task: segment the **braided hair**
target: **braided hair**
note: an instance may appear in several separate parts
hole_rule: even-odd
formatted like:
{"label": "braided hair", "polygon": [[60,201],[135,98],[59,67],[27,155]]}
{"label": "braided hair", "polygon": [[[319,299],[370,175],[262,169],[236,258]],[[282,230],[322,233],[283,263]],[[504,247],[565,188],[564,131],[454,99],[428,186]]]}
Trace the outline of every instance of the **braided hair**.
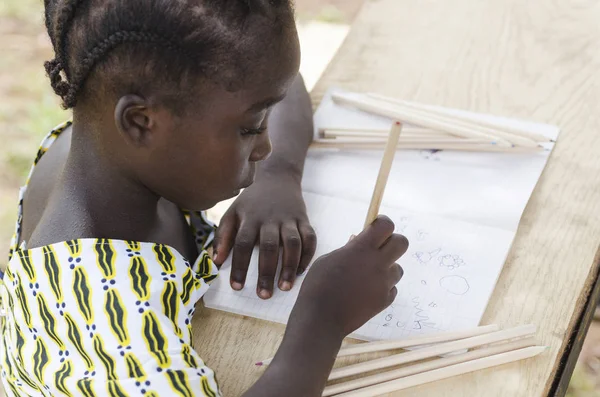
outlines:
{"label": "braided hair", "polygon": [[[127,92],[143,94],[160,88],[173,104],[184,89],[199,76],[221,84],[230,91],[237,90],[255,61],[261,57],[261,49],[269,47],[268,37],[279,34],[293,23],[293,12],[290,0],[44,0],[46,27],[55,52],[55,58],[44,63],[53,91],[62,98],[64,109],[73,108],[83,97],[108,91],[118,94]],[[256,50],[248,51],[249,46]]]}

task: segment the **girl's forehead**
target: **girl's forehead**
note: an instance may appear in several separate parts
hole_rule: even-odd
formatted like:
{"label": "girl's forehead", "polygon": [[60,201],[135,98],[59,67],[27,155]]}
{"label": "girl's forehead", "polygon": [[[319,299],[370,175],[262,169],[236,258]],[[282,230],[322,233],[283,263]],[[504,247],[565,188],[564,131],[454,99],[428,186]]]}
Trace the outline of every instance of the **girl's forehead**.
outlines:
{"label": "girl's forehead", "polygon": [[298,74],[300,63],[300,48],[296,30],[288,32],[289,37],[279,37],[275,39],[280,41],[261,52],[261,56],[255,58],[254,67],[246,68],[246,76],[239,76],[244,80],[243,89],[240,93],[246,101],[251,102],[252,110],[261,107],[268,107],[282,99],[290,85]]}

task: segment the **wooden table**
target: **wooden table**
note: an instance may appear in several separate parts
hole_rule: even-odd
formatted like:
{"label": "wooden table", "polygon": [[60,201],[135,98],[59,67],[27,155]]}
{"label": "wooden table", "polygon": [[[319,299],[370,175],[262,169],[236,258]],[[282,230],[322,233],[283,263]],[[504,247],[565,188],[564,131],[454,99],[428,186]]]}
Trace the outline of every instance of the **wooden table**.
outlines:
{"label": "wooden table", "polygon": [[[533,360],[442,381],[401,392],[397,396],[539,396],[564,394],[598,295],[598,248],[600,240],[600,27],[600,2],[588,0],[573,1],[511,0],[374,0],[366,3],[343,46],[313,92],[315,105],[330,84],[358,91],[367,90],[423,102],[560,125],[562,132],[548,165],[525,211],[512,249],[483,320],[483,324],[496,323],[506,326],[529,323],[538,325],[540,342],[549,346],[547,353]],[[195,316],[195,345],[206,362],[216,371],[225,396],[238,396],[260,376],[261,372],[252,365],[255,360],[273,355],[285,329],[280,325],[204,309]]]}

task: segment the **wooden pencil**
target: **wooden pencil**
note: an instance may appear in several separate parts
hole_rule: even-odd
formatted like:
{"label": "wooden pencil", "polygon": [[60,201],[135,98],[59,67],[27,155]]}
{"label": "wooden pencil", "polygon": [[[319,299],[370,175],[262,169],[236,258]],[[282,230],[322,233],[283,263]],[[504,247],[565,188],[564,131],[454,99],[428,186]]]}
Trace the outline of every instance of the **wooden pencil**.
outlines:
{"label": "wooden pencil", "polygon": [[511,146],[512,143],[502,137],[481,132],[473,128],[469,128],[419,114],[413,111],[408,111],[390,105],[386,105],[371,99],[351,97],[347,95],[337,94],[332,94],[332,99],[339,104],[352,106],[360,110],[374,114],[398,120],[419,126],[444,131],[466,138],[486,138],[495,141],[500,145]]}
{"label": "wooden pencil", "polygon": [[409,376],[337,395],[340,397],[371,397],[393,392],[420,385],[460,375],[497,366],[506,364],[534,357],[545,351],[548,348],[544,346],[535,346],[502,353],[465,362]]}
{"label": "wooden pencil", "polygon": [[535,333],[536,327],[532,325],[527,325],[464,339],[423,348],[361,363],[333,369],[328,379],[333,380],[403,364],[458,351],[488,344],[519,338],[531,336]]}
{"label": "wooden pencil", "polygon": [[494,345],[473,350],[466,353],[432,360],[381,373],[337,384],[326,387],[322,395],[326,397],[361,388],[420,373],[432,370],[497,354],[520,349],[536,345],[534,337],[511,342]]}
{"label": "wooden pencil", "polygon": [[364,226],[365,228],[371,224],[377,217],[387,182],[398,144],[402,128],[402,124],[399,122],[395,122],[392,126],[390,133],[384,152],[380,168],[366,218]]}
{"label": "wooden pencil", "polygon": [[[350,134],[369,135],[373,134],[387,137],[389,134],[389,128],[379,128],[375,129],[369,128],[347,128],[325,127],[319,128],[319,134],[322,136],[327,134],[332,135],[345,134],[343,133]],[[402,136],[408,135],[423,136],[427,136],[431,135],[438,136],[446,136],[455,137],[457,136],[446,132],[434,130],[429,128],[415,127],[403,125]]]}
{"label": "wooden pencil", "polygon": [[500,123],[490,120],[463,114],[458,114],[454,111],[450,109],[444,109],[409,101],[401,100],[374,93],[369,93],[366,95],[372,98],[410,107],[416,109],[420,109],[429,113],[435,114],[468,122],[490,128],[502,130],[509,133],[522,136],[533,140],[536,142],[551,142],[553,140],[546,136],[529,130],[529,129],[517,126]]}
{"label": "wooden pencil", "polygon": [[459,126],[468,129],[484,133],[490,136],[495,136],[512,143],[513,144],[528,147],[533,147],[538,145],[538,142],[530,138],[508,132],[500,129],[488,127],[483,125],[444,115],[437,113],[429,112],[421,108],[417,108],[408,106],[391,103],[387,101],[375,100],[375,102],[382,106],[391,106],[396,109],[403,112],[409,112],[415,115],[435,121],[445,123],[449,125]]}
{"label": "wooden pencil", "polygon": [[[375,130],[367,131],[360,131],[336,130],[325,129],[321,130],[320,137],[323,139],[348,138],[356,137],[361,138],[373,138],[386,139],[389,135],[389,131],[379,131]],[[404,127],[403,129],[401,138],[401,142],[405,138],[426,140],[433,139],[453,139],[457,140],[464,139],[474,139],[472,138],[464,138],[442,132],[437,132],[430,129],[431,133],[417,133],[415,132],[407,133]],[[489,139],[485,141],[491,142]]]}
{"label": "wooden pencil", "polygon": [[[494,332],[499,330],[499,325],[492,324],[463,330],[443,332],[427,335],[421,335],[414,337],[392,340],[386,340],[349,345],[342,347],[338,353],[337,357],[341,357],[353,355],[399,349],[451,341],[481,335],[488,333]],[[257,366],[269,365],[272,361],[272,358],[270,358],[256,363]],[[350,237],[351,241],[355,236],[354,235]]]}
{"label": "wooden pencil", "polygon": [[[399,144],[483,144],[494,145],[490,140],[474,138],[442,137],[406,137],[402,136],[399,141]],[[385,144],[387,140],[383,137],[354,136],[352,137],[326,137],[314,140],[314,142],[319,143],[360,143]]]}
{"label": "wooden pencil", "polygon": [[[396,146],[398,150],[444,150],[459,151],[482,152],[496,152],[519,153],[532,153],[544,151],[546,149],[542,147],[528,148],[530,147],[509,147],[490,144],[468,144],[458,143],[454,144],[448,143],[443,144],[441,143],[433,144],[425,142],[421,143],[400,143]],[[309,147],[312,149],[323,149],[336,150],[340,149],[353,150],[379,150],[383,148],[385,144],[379,143],[363,143],[359,142],[351,143],[336,143],[335,140],[314,140]]]}
{"label": "wooden pencil", "polygon": [[349,345],[341,348],[337,356],[338,357],[385,351],[432,344],[452,341],[476,336],[498,331],[500,326],[494,324],[469,329],[456,331],[443,332],[427,335],[420,335],[415,337],[392,340],[386,340]]}

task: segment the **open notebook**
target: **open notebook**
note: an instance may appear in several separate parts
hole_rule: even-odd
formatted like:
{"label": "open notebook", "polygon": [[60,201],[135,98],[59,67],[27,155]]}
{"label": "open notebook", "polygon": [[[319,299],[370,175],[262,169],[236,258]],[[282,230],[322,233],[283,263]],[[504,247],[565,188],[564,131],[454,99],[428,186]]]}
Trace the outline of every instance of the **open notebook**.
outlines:
{"label": "open notebook", "polygon": [[[545,142],[546,151],[531,153],[501,153],[401,150],[397,152],[387,185],[380,213],[388,215],[395,223],[397,231],[407,236],[410,242],[410,250],[398,261],[404,269],[404,277],[397,286],[399,293],[393,304],[354,333],[354,337],[370,340],[404,337],[431,332],[460,329],[477,326],[486,308],[514,238],[522,213],[545,166],[554,144]],[[303,188],[309,216],[318,236],[318,248],[315,258],[345,244],[351,234],[358,234],[362,228],[381,161],[382,151],[319,150],[310,150],[306,163]],[[230,259],[223,265],[220,274],[205,296],[205,305],[209,307],[277,322],[286,323],[299,291],[302,276],[290,293],[276,290],[271,300],[263,301],[255,293],[258,270],[258,250],[254,251],[244,291],[234,291],[229,287]],[[315,135],[320,128],[389,128],[391,120],[335,105],[327,94],[315,115]],[[475,115],[509,124],[518,124],[554,139],[558,137],[558,127],[498,118],[487,115]]]}

